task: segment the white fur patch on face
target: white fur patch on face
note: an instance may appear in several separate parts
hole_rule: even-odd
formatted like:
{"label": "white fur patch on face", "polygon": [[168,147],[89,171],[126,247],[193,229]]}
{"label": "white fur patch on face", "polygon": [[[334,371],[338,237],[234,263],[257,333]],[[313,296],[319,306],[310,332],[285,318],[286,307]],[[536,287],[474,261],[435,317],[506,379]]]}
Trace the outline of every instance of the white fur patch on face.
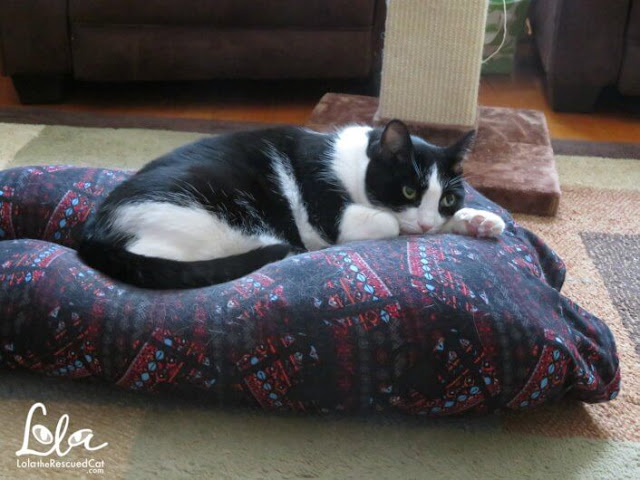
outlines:
{"label": "white fur patch on face", "polygon": [[196,205],[187,207],[165,202],[144,202],[119,207],[114,215],[113,229],[134,238],[125,246],[128,251],[135,254],[179,261],[196,261],[209,260],[244,253],[268,245],[284,243],[269,233],[248,235],[232,227],[215,215]]}
{"label": "white fur patch on face", "polygon": [[355,203],[369,206],[371,205],[366,194],[365,187],[365,180],[367,167],[369,162],[369,158],[366,153],[369,142],[369,133],[372,127],[356,126],[352,126],[345,128],[338,133],[330,160],[332,169],[334,174],[339,180],[347,191]]}
{"label": "white fur patch on face", "polygon": [[418,223],[418,207],[412,207],[407,209],[400,212],[393,212],[398,220],[400,227],[401,233],[406,234],[421,234],[422,230]]}
{"label": "white fur patch on face", "polygon": [[429,175],[428,182],[428,187],[424,194],[418,207],[409,208],[395,214],[399,221],[402,233],[408,234],[435,233],[445,224],[446,218],[441,215],[439,211],[439,207],[443,189],[439,178],[437,166],[434,165]]}

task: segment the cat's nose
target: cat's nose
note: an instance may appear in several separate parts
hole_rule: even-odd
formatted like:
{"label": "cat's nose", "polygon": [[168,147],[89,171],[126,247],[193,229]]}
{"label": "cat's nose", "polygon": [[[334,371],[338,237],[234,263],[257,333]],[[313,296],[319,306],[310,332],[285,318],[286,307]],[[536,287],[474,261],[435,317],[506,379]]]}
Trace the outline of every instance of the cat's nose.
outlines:
{"label": "cat's nose", "polygon": [[431,223],[426,222],[422,221],[419,221],[418,224],[424,233],[426,233],[433,229],[434,225]]}

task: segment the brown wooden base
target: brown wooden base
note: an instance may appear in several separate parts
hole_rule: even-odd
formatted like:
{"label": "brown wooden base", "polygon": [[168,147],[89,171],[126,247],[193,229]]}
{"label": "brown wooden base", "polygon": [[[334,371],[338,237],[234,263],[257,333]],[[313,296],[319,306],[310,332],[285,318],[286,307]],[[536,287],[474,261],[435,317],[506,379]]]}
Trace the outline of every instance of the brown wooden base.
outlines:
{"label": "brown wooden base", "polygon": [[[465,162],[465,175],[472,186],[492,200],[513,212],[551,216],[556,213],[561,195],[558,176],[545,116],[541,111],[495,107],[480,107],[479,111],[476,141],[473,150]],[[333,127],[353,123],[375,125],[383,122],[376,118],[378,99],[374,97],[340,94],[326,94],[315,108],[308,123],[309,127],[319,130],[327,130]],[[412,123],[408,125],[413,132],[438,145],[449,145],[461,135],[461,129],[449,129]]]}

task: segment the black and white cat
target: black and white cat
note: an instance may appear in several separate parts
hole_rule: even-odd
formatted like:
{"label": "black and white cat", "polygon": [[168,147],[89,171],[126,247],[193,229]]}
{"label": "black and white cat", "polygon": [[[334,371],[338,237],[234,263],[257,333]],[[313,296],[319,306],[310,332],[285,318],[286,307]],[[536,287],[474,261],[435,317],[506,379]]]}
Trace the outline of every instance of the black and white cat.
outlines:
{"label": "black and white cat", "polygon": [[383,128],[349,126],[330,133],[319,133],[296,127],[280,127],[233,133],[204,139],[177,149],[149,163],[110,194],[84,229],[78,253],[89,265],[125,282],[148,288],[191,288],[232,280],[292,254],[357,240],[392,238],[400,234],[453,233],[491,237],[501,234],[505,225],[501,218],[490,212],[465,208],[461,163],[473,139],[473,131],[451,147],[438,147],[410,134],[404,122],[393,120]]}

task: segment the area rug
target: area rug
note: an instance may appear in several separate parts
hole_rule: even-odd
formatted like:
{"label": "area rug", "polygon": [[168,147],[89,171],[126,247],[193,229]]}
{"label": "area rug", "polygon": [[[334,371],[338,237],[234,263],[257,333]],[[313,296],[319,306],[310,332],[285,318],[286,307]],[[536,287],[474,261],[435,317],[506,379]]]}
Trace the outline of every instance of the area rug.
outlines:
{"label": "area rug", "polygon": [[[517,215],[517,220],[546,240],[566,260],[568,272],[564,293],[607,322],[616,336],[622,368],[622,391],[615,401],[595,406],[566,402],[525,413],[475,418],[435,420],[397,416],[369,417],[268,415],[248,410],[223,410],[210,407],[201,399],[178,396],[139,396],[99,385],[70,383],[17,372],[0,371],[0,479],[137,478],[296,479],[422,479],[628,479],[640,477],[640,146],[554,141],[563,195],[556,218]],[[170,148],[200,137],[201,133],[140,129],[117,129],[13,124],[0,124],[0,168],[31,164],[72,164],[135,168]],[[67,439],[78,429],[92,429],[91,445],[109,444],[91,453],[77,446],[64,456],[15,456],[23,445],[26,415],[36,401],[47,407],[47,415],[36,412],[30,425],[43,424],[53,433],[59,418],[68,415],[69,427],[61,448],[68,449]],[[63,463],[45,467],[38,463],[52,458]],[[54,444],[36,446],[32,437],[30,446],[44,452]]]}

